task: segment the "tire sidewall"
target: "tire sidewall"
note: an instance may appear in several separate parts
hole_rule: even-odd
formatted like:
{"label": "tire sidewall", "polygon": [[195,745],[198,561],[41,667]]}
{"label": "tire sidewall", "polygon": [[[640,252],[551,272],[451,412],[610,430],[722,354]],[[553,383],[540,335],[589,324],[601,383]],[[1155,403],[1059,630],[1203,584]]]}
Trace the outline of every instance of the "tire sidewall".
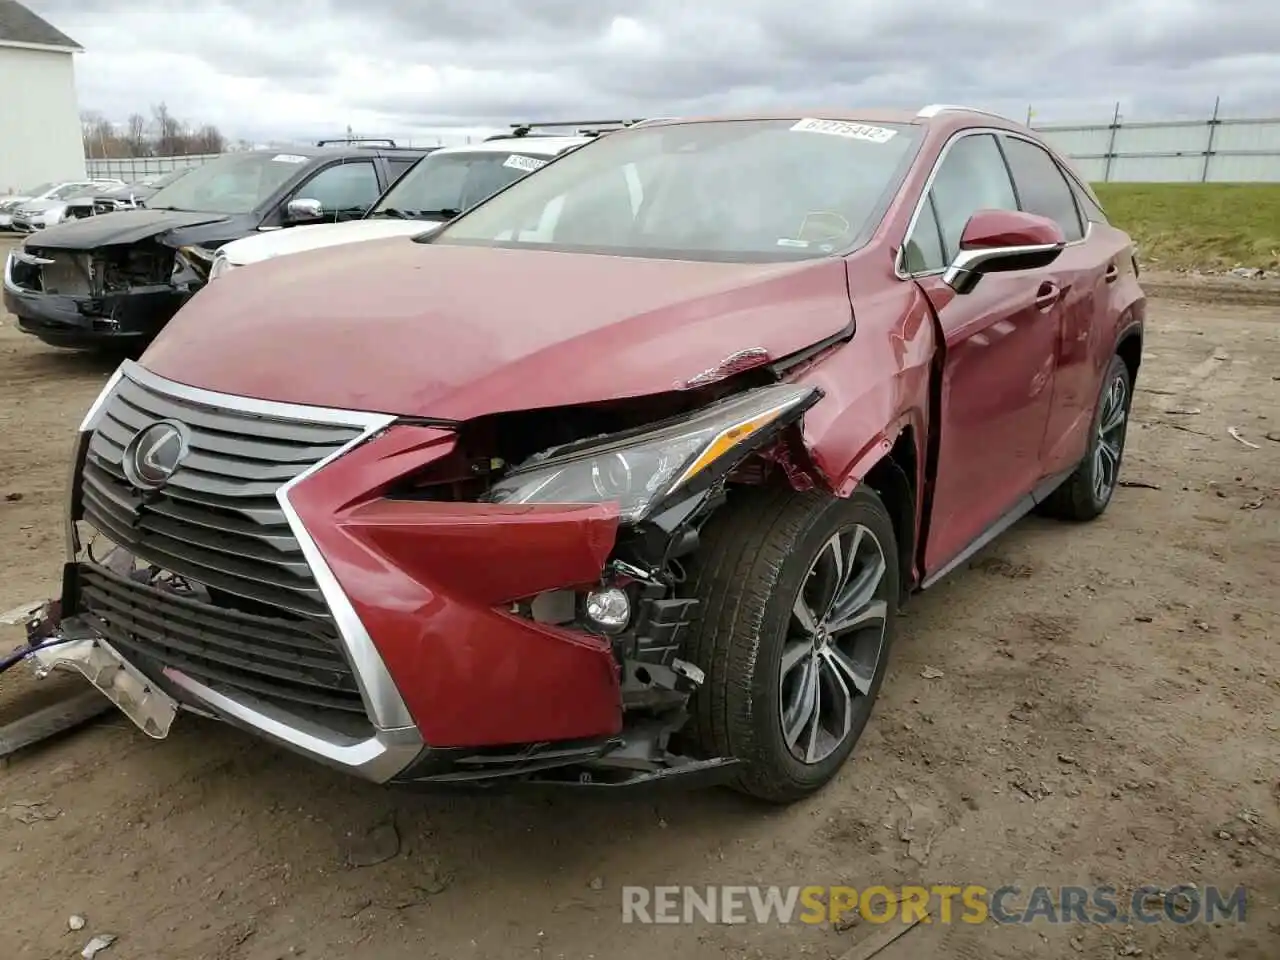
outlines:
{"label": "tire sidewall", "polygon": [[[1126,447],[1129,410],[1132,404],[1132,385],[1126,365],[1121,357],[1113,355],[1101,383],[1090,429],[1090,440],[1087,451],[1088,477],[1088,493],[1096,513],[1100,513],[1106,508],[1115,493]],[[1118,460],[1116,467],[1116,480],[1101,499],[1096,494],[1097,450],[1101,442],[1099,431],[1104,409],[1105,399],[1109,390],[1117,377],[1122,378],[1125,385],[1125,421],[1121,428]]]}
{"label": "tire sidewall", "polygon": [[[767,603],[761,628],[758,665],[751,682],[754,736],[768,767],[790,780],[798,790],[810,790],[830,779],[849,756],[866,726],[886,672],[898,608],[900,573],[896,536],[888,513],[876,493],[863,485],[846,499],[834,499],[814,511],[802,534],[795,541]],[[886,561],[887,619],[881,654],[868,694],[860,698],[848,739],[831,755],[815,765],[803,764],[792,755],[783,740],[780,715],[779,688],[782,656],[794,602],[819,551],[836,531],[856,525],[866,526],[878,539]]]}

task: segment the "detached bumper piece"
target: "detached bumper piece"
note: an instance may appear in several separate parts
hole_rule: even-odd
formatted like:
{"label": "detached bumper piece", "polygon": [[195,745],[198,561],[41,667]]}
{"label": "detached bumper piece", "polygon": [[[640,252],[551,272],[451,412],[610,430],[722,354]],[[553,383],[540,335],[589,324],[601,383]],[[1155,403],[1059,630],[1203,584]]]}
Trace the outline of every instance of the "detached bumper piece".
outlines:
{"label": "detached bumper piece", "polygon": [[178,710],[178,704],[107,644],[91,623],[73,618],[61,621],[48,609],[28,624],[28,632],[33,642],[54,643],[39,648],[30,656],[36,673],[40,678],[55,670],[73,670],[80,673],[143,732],[157,740],[166,737]]}

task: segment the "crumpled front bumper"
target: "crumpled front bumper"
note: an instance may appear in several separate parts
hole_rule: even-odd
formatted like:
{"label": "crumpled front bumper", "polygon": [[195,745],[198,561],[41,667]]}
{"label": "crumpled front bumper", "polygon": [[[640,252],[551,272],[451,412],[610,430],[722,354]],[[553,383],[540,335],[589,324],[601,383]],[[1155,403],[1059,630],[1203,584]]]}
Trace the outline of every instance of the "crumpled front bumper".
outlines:
{"label": "crumpled front bumper", "polygon": [[149,342],[190,296],[189,292],[167,285],[141,288],[122,293],[99,296],[77,296],[49,294],[19,286],[13,279],[11,258],[6,256],[3,285],[3,302],[6,310],[17,318],[19,329],[53,346],[80,349],[91,349],[115,346],[127,348]]}
{"label": "crumpled front bumper", "polygon": [[[230,722],[337,769],[379,782],[448,783],[544,778],[559,784],[603,786],[720,781],[732,775],[736,760],[671,757],[642,719],[624,723],[622,672],[609,639],[530,619],[526,601],[548,590],[588,589],[598,583],[615,543],[619,517],[612,504],[511,505],[429,500],[393,495],[403,479],[452,451],[457,435],[446,429],[398,422],[390,416],[295,406],[216,393],[168,381],[128,361],[116,373],[83,421],[74,455],[63,588],[29,638],[61,641],[37,653],[36,667],[77,669],[150,735],[163,737],[177,712],[186,710]],[[359,434],[274,491],[285,523],[328,610],[329,641],[280,612],[222,604],[163,573],[176,544],[204,543],[205,570],[216,572],[211,540],[181,540],[196,532],[154,527],[158,515],[125,486],[104,485],[103,470],[117,470],[130,436],[148,428],[145,411],[223,430],[202,456],[225,447],[236,417],[266,421],[289,436],[290,423],[310,422],[311,439],[327,420]],[[348,697],[335,705],[300,697],[298,684]],[[267,496],[269,483],[245,474],[243,495]],[[251,432],[244,453],[270,444]],[[118,555],[93,538],[100,535],[120,546]],[[301,651],[301,659],[281,658],[283,647]]]}

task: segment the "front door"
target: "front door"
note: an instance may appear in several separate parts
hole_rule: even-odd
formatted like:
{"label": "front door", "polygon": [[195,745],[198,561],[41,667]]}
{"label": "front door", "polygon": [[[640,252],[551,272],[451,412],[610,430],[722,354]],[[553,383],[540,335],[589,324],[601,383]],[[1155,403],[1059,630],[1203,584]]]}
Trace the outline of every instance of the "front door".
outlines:
{"label": "front door", "polygon": [[948,145],[906,247],[906,266],[930,301],[938,317],[946,347],[940,401],[938,462],[924,563],[925,576],[938,571],[1013,508],[1035,486],[1041,475],[1041,449],[1052,404],[1056,356],[1062,317],[1062,290],[1049,271],[1030,270],[987,275],[968,293],[959,295],[942,280],[941,272],[957,253],[964,225],[977,209],[1018,209],[1017,197],[996,138],[988,133],[962,133]]}

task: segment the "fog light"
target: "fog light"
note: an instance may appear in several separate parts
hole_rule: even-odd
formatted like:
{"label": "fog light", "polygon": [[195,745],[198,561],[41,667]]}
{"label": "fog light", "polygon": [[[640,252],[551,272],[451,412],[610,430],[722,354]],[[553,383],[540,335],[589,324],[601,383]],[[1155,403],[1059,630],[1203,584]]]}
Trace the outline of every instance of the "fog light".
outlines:
{"label": "fog light", "polygon": [[623,631],[628,625],[631,614],[631,605],[627,592],[617,587],[606,587],[593,590],[587,594],[585,608],[587,617],[605,633],[614,634]]}

